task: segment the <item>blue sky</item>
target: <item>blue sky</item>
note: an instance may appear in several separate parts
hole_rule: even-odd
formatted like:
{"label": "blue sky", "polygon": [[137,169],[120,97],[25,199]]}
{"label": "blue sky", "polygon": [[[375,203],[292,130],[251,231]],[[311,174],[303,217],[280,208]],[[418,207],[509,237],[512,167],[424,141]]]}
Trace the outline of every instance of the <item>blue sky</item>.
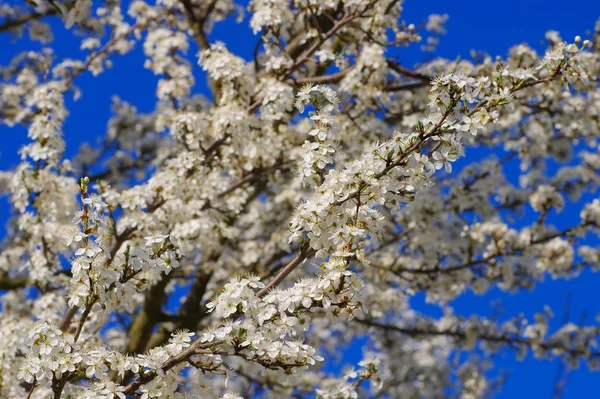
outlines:
{"label": "blue sky", "polygon": [[[551,0],[455,1],[449,0],[405,0],[403,19],[418,25],[430,13],[448,14],[450,18],[446,25],[448,33],[442,37],[435,55],[453,59],[459,56],[467,59],[471,49],[481,50],[494,55],[506,55],[509,46],[525,41],[542,53],[545,32],[551,29],[559,31],[564,39],[571,41],[577,35],[588,36],[600,14],[600,0],[566,1]],[[115,67],[96,78],[86,73],[76,80],[84,95],[76,102],[71,99],[67,101],[70,114],[65,124],[64,132],[67,143],[67,157],[75,154],[81,142],[93,143],[105,133],[107,121],[111,114],[111,97],[117,93],[121,99],[136,105],[141,112],[151,112],[156,102],[155,90],[156,77],[142,66],[144,57],[139,45],[130,54],[112,59]],[[483,297],[467,294],[456,300],[454,304],[458,312],[465,314],[491,315],[492,301],[500,299],[507,316],[515,316],[520,312],[530,315],[548,303],[556,313],[555,323],[560,321],[567,296],[571,293],[570,319],[576,322],[585,310],[588,314],[588,323],[600,312],[600,297],[597,293],[600,285],[600,275],[585,273],[579,279],[569,281],[548,279],[533,291],[510,295],[495,290]],[[510,375],[499,398],[551,398],[558,363],[549,361],[539,361],[529,358],[522,362],[516,361],[513,352],[503,351],[496,361],[496,366],[510,370]],[[241,25],[230,23],[217,25],[209,39],[224,41],[231,51],[250,60],[256,39],[248,28],[247,17]],[[27,142],[25,129],[0,127],[0,169],[9,169],[19,163],[18,148]],[[584,367],[570,374],[563,398],[588,398],[600,396],[599,374],[592,374]],[[79,39],[63,29],[56,29],[53,47],[59,58],[71,56],[80,59]],[[0,39],[0,64],[7,64],[12,56],[20,51],[40,48],[39,43],[32,43],[25,39],[11,42],[5,33]],[[397,52],[401,63],[411,65],[426,58],[415,47]],[[571,225],[577,220],[579,207],[575,206],[552,218],[557,225]],[[206,78],[196,66],[196,93],[207,91]],[[0,222],[3,226],[10,212],[6,198],[0,198]],[[416,300],[414,305],[421,309],[429,308]],[[467,155],[477,158],[482,155],[471,151]],[[460,162],[469,162],[469,157]],[[194,47],[189,54],[196,53]]]}

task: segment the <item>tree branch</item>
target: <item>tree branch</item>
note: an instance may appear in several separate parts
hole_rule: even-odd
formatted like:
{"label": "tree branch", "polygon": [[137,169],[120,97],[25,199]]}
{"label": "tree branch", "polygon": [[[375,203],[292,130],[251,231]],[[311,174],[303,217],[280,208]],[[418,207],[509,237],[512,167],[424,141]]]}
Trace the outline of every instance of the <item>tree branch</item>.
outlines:
{"label": "tree branch", "polygon": [[17,17],[13,19],[9,19],[4,22],[0,27],[0,33],[13,29],[17,28],[29,22],[33,21],[38,20],[44,17],[54,15],[58,13],[58,9],[52,8],[43,13],[33,12],[28,14],[24,14]]}
{"label": "tree branch", "polygon": [[314,250],[307,247],[301,249],[299,253],[285,266],[281,269],[279,273],[262,289],[257,292],[257,296],[260,297],[265,296],[271,289],[275,287],[280,283],[299,265],[306,259],[313,254],[314,254]]}
{"label": "tree branch", "polygon": [[[566,353],[573,357],[586,357],[600,359],[600,352],[590,352],[585,349],[578,349],[562,345],[558,342],[546,342],[517,335],[510,335],[506,333],[477,332],[477,340],[498,344],[524,346],[530,349],[541,349],[548,352],[556,350]],[[421,327],[411,326],[406,327],[386,324],[367,319],[361,319],[355,318],[357,322],[364,325],[374,327],[378,329],[392,331],[416,338],[420,337],[435,336],[445,336],[460,340],[467,340],[470,333],[458,326],[451,329],[439,329],[435,326],[425,326]]]}
{"label": "tree branch", "polygon": [[13,290],[23,288],[28,285],[28,277],[7,277],[4,273],[0,273],[0,290]]}

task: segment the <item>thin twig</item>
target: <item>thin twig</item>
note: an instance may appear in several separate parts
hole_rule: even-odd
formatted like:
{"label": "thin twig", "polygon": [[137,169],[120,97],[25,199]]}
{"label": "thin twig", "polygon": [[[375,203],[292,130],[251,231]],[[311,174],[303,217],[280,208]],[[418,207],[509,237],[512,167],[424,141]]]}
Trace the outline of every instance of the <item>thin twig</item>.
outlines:
{"label": "thin twig", "polygon": [[271,289],[275,287],[280,283],[299,265],[308,257],[314,253],[313,249],[303,248],[287,265],[283,267],[275,277],[262,289],[257,292],[257,296],[261,297],[267,294]]}

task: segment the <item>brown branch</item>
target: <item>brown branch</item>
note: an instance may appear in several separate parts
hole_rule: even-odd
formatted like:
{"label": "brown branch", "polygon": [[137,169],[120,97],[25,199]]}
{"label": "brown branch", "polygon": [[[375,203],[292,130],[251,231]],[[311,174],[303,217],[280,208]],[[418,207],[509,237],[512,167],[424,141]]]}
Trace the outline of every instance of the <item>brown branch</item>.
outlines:
{"label": "brown branch", "polygon": [[262,289],[257,292],[257,296],[260,297],[265,296],[271,289],[275,287],[280,283],[299,265],[306,259],[313,254],[314,254],[314,250],[307,248],[303,248],[287,265],[283,267],[277,275]]}
{"label": "brown branch", "polygon": [[13,29],[17,28],[29,22],[35,21],[40,19],[44,17],[54,15],[58,13],[58,9],[52,8],[42,13],[34,12],[27,14],[21,15],[13,19],[9,19],[4,22],[0,27],[0,33]]}
{"label": "brown branch", "polygon": [[72,320],[79,308],[78,307],[74,307],[69,309],[62,321],[60,325],[60,330],[63,331],[67,331],[69,328]]}
{"label": "brown branch", "polygon": [[23,288],[27,286],[28,282],[28,277],[8,277],[3,274],[0,274],[0,290],[13,290]]}
{"label": "brown branch", "polygon": [[200,322],[208,313],[206,308],[202,302],[209,282],[214,272],[206,272],[199,270],[185,301],[179,309],[176,315],[170,315],[160,314],[160,321],[171,321],[175,324],[171,327],[161,326],[150,338],[146,346],[146,350],[162,345],[167,341],[174,331],[186,329],[194,332]]}
{"label": "brown branch", "polygon": [[[116,241],[111,248],[107,262],[110,262],[114,257],[125,241],[127,241],[133,233],[135,231],[130,228],[125,230],[122,234],[116,236]],[[73,318],[79,309],[78,305],[73,307],[69,309],[65,315],[60,325],[60,329],[63,331],[68,331]]]}
{"label": "brown branch", "polygon": [[[510,335],[506,333],[493,333],[479,332],[477,336],[477,340],[498,344],[527,346],[529,348],[538,348],[547,351],[558,350],[575,357],[581,357],[600,358],[600,352],[589,352],[583,349],[576,349],[564,346],[558,342],[554,343],[550,342],[540,342],[534,339],[523,337],[519,335]],[[413,337],[442,336],[451,337],[460,340],[466,340],[469,335],[467,331],[461,329],[457,326],[451,329],[439,329],[433,325],[430,328],[413,326],[405,327],[380,323],[373,320],[355,318],[358,323],[384,330],[393,331]]]}
{"label": "brown branch", "polygon": [[[310,46],[310,41],[305,41],[305,34],[304,30],[301,30],[294,34],[291,39],[287,41],[287,43],[283,49],[283,52],[287,54],[292,59],[296,59],[304,50]],[[318,26],[316,27],[320,32],[327,31],[335,24],[337,18],[343,11],[343,7],[338,7],[338,9],[333,11],[331,15],[326,12],[321,15],[317,16],[317,22]],[[298,13],[296,17],[300,18],[300,13]]]}
{"label": "brown branch", "polygon": [[258,169],[237,181],[233,183],[226,189],[218,194],[217,193],[217,198],[222,198],[231,193],[237,189],[240,188],[249,183],[251,183],[259,179],[264,176],[267,172],[280,169],[289,166],[290,162],[282,162],[273,166]]}
{"label": "brown branch", "polygon": [[93,303],[87,305],[82,315],[80,320],[76,331],[74,337],[74,342],[77,342],[81,333],[85,323],[91,311],[91,309],[93,305]]}
{"label": "brown branch", "polygon": [[165,289],[170,279],[168,276],[164,276],[160,281],[146,292],[145,299],[141,310],[131,325],[129,332],[129,341],[126,349],[129,354],[138,353],[142,353],[146,350],[146,346],[152,334],[154,327],[158,321],[160,316],[163,302],[165,298]]}
{"label": "brown branch", "polygon": [[54,399],[61,399],[61,397],[62,391],[67,382],[67,378],[66,378],[69,374],[67,371],[61,378],[57,378],[55,374],[53,374],[51,385]]}
{"label": "brown branch", "polygon": [[420,80],[424,82],[430,83],[432,77],[413,70],[408,69],[395,62],[391,60],[387,60],[388,67],[396,72],[405,76]]}
{"label": "brown branch", "polygon": [[[516,254],[517,252],[524,251],[526,247],[523,248],[519,247],[495,254],[489,255],[480,259],[467,261],[461,264],[444,268],[440,268],[438,264],[435,268],[427,269],[393,268],[389,270],[396,274],[401,273],[416,274],[433,274],[450,273],[466,269],[479,264],[484,264],[497,258],[504,256],[508,256]],[[569,235],[575,230],[579,228],[589,226],[589,223],[583,223],[583,224],[575,226],[553,234],[537,239],[530,241],[529,245],[538,245],[549,241],[555,238]]]}
{"label": "brown branch", "polygon": [[421,88],[429,86],[429,82],[423,81],[419,81],[417,82],[407,83],[403,84],[387,86],[384,89],[384,91],[389,92],[394,92],[410,90]]}
{"label": "brown branch", "polygon": [[34,391],[37,387],[38,386],[37,381],[35,377],[32,385],[26,398],[26,399],[30,399]]}
{"label": "brown branch", "polygon": [[[183,5],[187,19],[195,40],[202,51],[210,48],[210,44],[204,30],[204,26],[214,9],[218,0],[211,0],[206,10],[202,16],[197,16],[194,10],[194,6],[190,0],[179,0]],[[221,95],[221,87],[219,82],[209,78],[215,104],[218,106]]]}
{"label": "brown branch", "polygon": [[[373,5],[378,1],[370,2],[369,6],[361,13],[357,15],[348,15],[335,22],[330,30],[324,34],[320,36],[316,42],[303,52],[302,52],[294,62],[278,79],[284,81],[291,78],[293,73],[305,63],[310,57],[314,53],[321,47],[323,43],[333,36],[343,27],[348,23],[358,18],[362,17],[364,13]],[[293,81],[302,83],[305,82],[310,82],[319,83],[320,77],[314,76],[316,77],[302,78],[292,78]],[[262,100],[257,100],[248,107],[246,111],[250,114],[252,114],[260,107]],[[343,76],[330,76],[330,78],[339,79],[343,78]],[[326,83],[328,78],[321,78],[323,79],[322,83]]]}
{"label": "brown branch", "polygon": [[217,1],[216,0],[212,0],[209,5],[206,12],[202,17],[198,17],[194,11],[194,6],[190,0],[179,0],[182,4],[185,10],[186,15],[190,26],[192,30],[194,37],[199,46],[203,50],[208,49],[210,45],[204,31],[204,25],[210,14],[213,11]]}
{"label": "brown branch", "polygon": [[301,66],[309,59],[309,57],[321,47],[323,43],[334,35],[343,27],[348,23],[354,20],[357,17],[350,15],[344,17],[337,21],[331,29],[298,57],[295,61],[293,65],[289,68],[283,76],[283,79],[287,79]]}
{"label": "brown branch", "polygon": [[304,77],[293,79],[292,82],[298,85],[310,83],[319,84],[330,84],[337,83],[343,79],[355,66],[351,66],[343,70],[327,75]]}
{"label": "brown branch", "polygon": [[[203,343],[198,340],[196,340],[192,345],[177,355],[173,356],[162,365],[161,370],[162,372],[166,372],[189,359],[194,355],[205,349],[218,345],[220,342]],[[158,374],[158,372],[154,370],[150,371],[140,375],[137,379],[126,386],[123,392],[127,395],[133,394],[140,386],[153,380]]]}
{"label": "brown branch", "polygon": [[141,28],[145,24],[137,23],[126,31],[120,35],[114,36],[99,49],[87,57],[82,66],[74,70],[72,74],[68,76],[65,80],[65,89],[71,86],[76,77],[88,69],[93,62],[99,57],[105,54],[108,54],[112,47],[120,40],[124,39],[134,33],[136,30]]}

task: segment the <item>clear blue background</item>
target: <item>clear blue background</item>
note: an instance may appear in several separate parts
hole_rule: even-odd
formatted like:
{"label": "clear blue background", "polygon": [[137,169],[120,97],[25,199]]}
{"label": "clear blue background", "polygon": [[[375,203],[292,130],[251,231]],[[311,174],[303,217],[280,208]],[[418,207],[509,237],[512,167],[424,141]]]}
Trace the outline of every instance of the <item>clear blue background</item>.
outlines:
{"label": "clear blue background", "polygon": [[[572,41],[575,35],[589,36],[600,13],[600,0],[567,1],[551,0],[458,1],[448,0],[405,0],[402,18],[406,21],[417,25],[431,13],[449,14],[450,18],[446,25],[448,33],[443,36],[435,54],[439,56],[454,59],[458,56],[469,58],[470,49],[482,50],[492,55],[505,56],[509,47],[525,41],[541,53],[544,48],[544,33],[550,29],[557,30],[565,40]],[[83,91],[83,96],[76,102],[69,98],[67,102],[70,114],[64,128],[68,157],[72,156],[83,142],[93,143],[105,133],[107,121],[110,116],[111,97],[116,94],[134,105],[142,112],[152,112],[156,102],[155,90],[157,78],[142,66],[144,58],[140,44],[126,56],[112,58],[115,66],[95,79],[88,73],[79,77],[76,83]],[[535,291],[510,295],[494,290],[483,298],[467,293],[452,303],[460,314],[492,315],[492,301],[501,300],[505,317],[514,316],[522,312],[530,316],[547,304],[555,311],[554,328],[560,324],[567,296],[571,292],[570,320],[577,323],[582,313],[587,312],[587,321],[591,322],[600,311],[600,274],[585,273],[577,279],[553,281],[549,279],[536,287]],[[552,398],[554,381],[558,366],[557,362],[528,358],[519,363],[512,352],[507,350],[502,352],[495,360],[497,366],[511,372],[499,398]],[[248,15],[240,26],[230,22],[218,24],[210,37],[211,41],[220,40],[225,42],[231,51],[250,60],[256,39],[248,28]],[[584,366],[570,373],[563,398],[600,398],[600,373],[591,373]],[[19,163],[18,149],[28,141],[24,127],[8,128],[0,125],[0,170],[10,169]],[[79,39],[55,23],[55,40],[52,45],[59,59],[66,57],[80,59],[84,56],[79,50]],[[40,49],[41,45],[25,39],[11,41],[6,33],[0,36],[0,63],[7,64],[14,55],[24,50]],[[575,204],[551,219],[559,227],[565,227],[578,223],[580,206]],[[399,51],[400,61],[407,66],[428,58],[415,47]],[[199,67],[195,67],[196,85],[194,92],[207,92],[206,79]],[[0,198],[0,224],[4,225],[10,212],[7,197]],[[460,165],[482,156],[482,152],[470,151]],[[427,312],[436,312],[417,298],[413,306]],[[359,348],[348,357],[360,357]],[[195,55],[197,49],[193,46],[189,55]]]}

